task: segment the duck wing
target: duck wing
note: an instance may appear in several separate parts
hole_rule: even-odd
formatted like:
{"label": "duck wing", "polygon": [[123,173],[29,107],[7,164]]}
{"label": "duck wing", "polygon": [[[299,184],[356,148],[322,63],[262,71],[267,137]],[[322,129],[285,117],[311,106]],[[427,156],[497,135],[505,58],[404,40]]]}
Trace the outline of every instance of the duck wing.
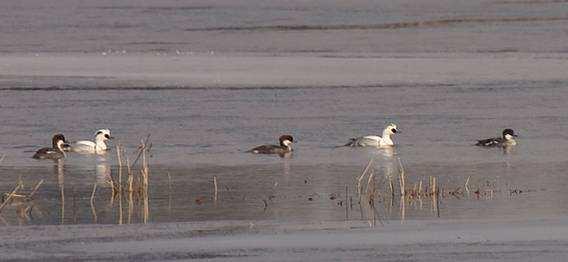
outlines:
{"label": "duck wing", "polygon": [[56,151],[51,148],[42,148],[36,151],[36,152],[32,157],[32,158],[37,159],[58,159],[62,157],[63,156],[60,152]]}
{"label": "duck wing", "polygon": [[356,147],[375,146],[379,146],[379,143],[382,138],[378,136],[374,136],[370,135],[371,136],[365,136],[353,138],[350,139],[348,143],[343,146],[346,146]]}
{"label": "duck wing", "polygon": [[75,152],[82,153],[91,153],[95,151],[95,143],[91,141],[84,140],[82,141],[78,141],[72,144],[71,145],[71,150]]}
{"label": "duck wing", "polygon": [[280,146],[272,145],[261,145],[244,152],[258,154],[271,154],[275,153],[277,153],[275,152],[282,148]]}
{"label": "duck wing", "polygon": [[478,140],[476,144],[474,145],[478,146],[491,147],[498,146],[502,144],[501,138],[490,138],[488,139]]}

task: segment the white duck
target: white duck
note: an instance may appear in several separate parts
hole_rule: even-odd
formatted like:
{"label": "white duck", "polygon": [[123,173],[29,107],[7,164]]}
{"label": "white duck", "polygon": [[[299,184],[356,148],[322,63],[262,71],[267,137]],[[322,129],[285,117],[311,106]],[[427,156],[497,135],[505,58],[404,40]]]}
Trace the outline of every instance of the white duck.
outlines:
{"label": "white duck", "polygon": [[384,148],[393,147],[394,143],[391,136],[399,132],[396,125],[390,122],[383,131],[382,136],[372,135],[363,136],[354,138],[351,138],[349,142],[344,146],[358,147],[362,147],[371,146],[380,148]]}
{"label": "white duck", "polygon": [[99,129],[95,134],[95,142],[91,141],[85,140],[78,141],[71,144],[71,151],[83,154],[104,154],[109,148],[105,142],[113,138],[109,129]]}

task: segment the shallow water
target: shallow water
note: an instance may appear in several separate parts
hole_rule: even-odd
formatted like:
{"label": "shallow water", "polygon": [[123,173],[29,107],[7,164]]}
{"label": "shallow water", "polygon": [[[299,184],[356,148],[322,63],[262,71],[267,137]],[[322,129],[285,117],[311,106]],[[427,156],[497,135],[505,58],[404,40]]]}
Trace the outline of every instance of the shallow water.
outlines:
{"label": "shallow water", "polygon": [[[140,201],[133,200],[129,214],[127,197],[123,197],[123,216],[119,219],[118,199],[111,200],[107,173],[117,176],[116,158],[113,150],[106,157],[89,157],[73,155],[58,165],[47,161],[37,161],[30,158],[36,148],[49,143],[51,133],[62,130],[70,140],[89,138],[96,128],[109,127],[117,138],[114,142],[125,144],[132,159],[135,145],[147,134],[151,134],[152,146],[149,213],[147,222],[212,220],[260,220],[297,221],[362,219],[356,193],[356,180],[370,159],[374,159],[373,166],[380,195],[377,211],[382,220],[399,220],[402,215],[398,198],[390,202],[386,179],[393,176],[398,187],[399,158],[411,185],[422,180],[425,186],[429,176],[435,176],[446,191],[439,204],[440,218],[473,218],[554,216],[567,214],[568,210],[563,204],[567,180],[564,175],[568,164],[563,154],[568,148],[568,142],[562,131],[568,123],[564,113],[564,102],[568,97],[564,82],[536,83],[510,83],[327,88],[292,88],[141,90],[4,90],[1,99],[3,124],[0,128],[2,149],[6,156],[2,163],[1,190],[7,193],[21,175],[28,189],[41,179],[45,180],[34,201],[30,218],[17,217],[17,206],[2,214],[9,223],[110,223],[145,222]],[[399,145],[394,151],[368,149],[336,148],[352,136],[380,132],[384,123],[397,122],[401,133],[394,138]],[[288,158],[247,154],[245,150],[257,144],[274,142],[280,133],[292,133],[297,140],[294,154]],[[473,147],[474,139],[497,135],[505,127],[512,127],[520,134],[519,145],[509,152]],[[438,217],[429,199],[405,201],[404,219],[430,219]],[[213,176],[218,178],[219,190],[218,201],[213,201]],[[98,185],[94,206],[89,200],[95,181]],[[469,176],[470,194],[464,193],[464,185]],[[460,193],[455,197],[447,192],[456,190]]]}

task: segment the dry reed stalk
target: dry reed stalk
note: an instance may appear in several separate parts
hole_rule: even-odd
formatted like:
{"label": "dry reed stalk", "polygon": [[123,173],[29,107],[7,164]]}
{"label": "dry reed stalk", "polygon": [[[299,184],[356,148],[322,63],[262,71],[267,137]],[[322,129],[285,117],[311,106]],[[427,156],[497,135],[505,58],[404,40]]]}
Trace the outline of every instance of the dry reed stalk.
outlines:
{"label": "dry reed stalk", "polygon": [[44,180],[43,179],[39,181],[36,185],[32,191],[28,196],[29,199],[31,199],[39,189],[39,187],[43,184]]}
{"label": "dry reed stalk", "polygon": [[439,196],[440,192],[440,188],[438,182],[438,178],[435,176],[433,176],[433,194],[438,194]]}
{"label": "dry reed stalk", "polygon": [[93,188],[90,199],[91,204],[93,204],[95,199],[95,197],[97,185],[96,181],[93,186]]}
{"label": "dry reed stalk", "polygon": [[20,181],[16,186],[11,192],[8,196],[4,201],[4,202],[0,204],[0,213],[2,210],[9,202],[14,196],[17,192],[19,190],[22,188],[22,185]]}
{"label": "dry reed stalk", "polygon": [[217,177],[215,176],[213,176],[214,192],[214,201],[217,202],[218,196],[218,190]]}
{"label": "dry reed stalk", "polygon": [[389,176],[389,188],[391,195],[391,199],[394,199],[395,195],[394,190],[394,184],[392,179],[393,178]]}
{"label": "dry reed stalk", "polygon": [[470,191],[469,187],[469,183],[471,176],[468,176],[468,177],[465,183],[464,187],[467,193],[467,194],[469,198]]}
{"label": "dry reed stalk", "polygon": [[60,223],[63,224],[65,219],[65,198],[64,187],[64,183],[61,183],[60,186],[60,197],[61,195],[60,204]]}
{"label": "dry reed stalk", "polygon": [[142,168],[141,172],[142,176],[142,182],[143,188],[142,186],[143,200],[143,222],[144,224],[148,223],[149,215],[149,197],[148,193],[149,179],[149,167],[147,155],[148,148],[147,143],[150,135],[149,134],[147,138],[148,139],[140,141],[142,142]]}
{"label": "dry reed stalk", "polygon": [[149,198],[147,194],[146,194],[144,198],[143,215],[143,223],[146,224],[148,223],[149,217]]}
{"label": "dry reed stalk", "polygon": [[127,223],[131,225],[133,212],[134,211],[133,194],[131,190],[128,195],[128,206],[127,219]]}
{"label": "dry reed stalk", "polygon": [[132,168],[142,156],[142,154],[146,151],[149,139],[150,139],[150,134],[148,134],[145,140],[143,139],[142,138],[141,143],[138,148],[138,151],[137,155],[135,159],[130,166]]}
{"label": "dry reed stalk", "polygon": [[122,193],[123,195],[122,186],[122,174],[123,170],[122,161],[122,151],[120,143],[119,142],[116,146],[117,157],[118,165],[118,183],[117,188],[118,186],[118,199],[119,203],[118,222],[119,225],[123,224],[123,220],[122,199]]}
{"label": "dry reed stalk", "polygon": [[95,205],[95,197],[97,185],[97,182],[95,181],[93,186],[93,190],[91,194],[90,200],[91,210],[93,217],[93,222],[96,223],[97,223],[97,217]]}
{"label": "dry reed stalk", "polygon": [[345,204],[344,202],[345,206],[345,220],[348,221],[349,219],[349,207],[348,202],[349,196],[348,189],[348,185],[345,185]]}
{"label": "dry reed stalk", "polygon": [[13,195],[13,198],[26,198],[27,196],[23,194],[17,194],[17,193]]}
{"label": "dry reed stalk", "polygon": [[392,215],[392,210],[394,206],[394,197],[391,197],[389,200],[388,205],[385,201],[386,206],[387,204],[386,210],[386,214],[389,219]]}
{"label": "dry reed stalk", "polygon": [[123,224],[123,215],[122,198],[122,193],[119,193],[118,199],[119,203],[118,210],[118,224],[121,225]]}
{"label": "dry reed stalk", "polygon": [[0,158],[0,163],[2,163],[5,158],[5,156],[7,155],[3,154],[2,155]]}
{"label": "dry reed stalk", "polygon": [[434,206],[434,211],[438,217],[440,216],[439,203],[439,190],[438,186],[437,179],[436,177],[432,177],[432,184],[433,188],[432,192],[433,192],[432,196],[433,208]]}
{"label": "dry reed stalk", "polygon": [[359,195],[360,195],[362,191],[361,186],[361,182],[364,177],[368,171],[372,164],[373,160],[373,158],[371,158],[368,163],[367,165],[358,179],[357,187],[357,191]]}
{"label": "dry reed stalk", "polygon": [[374,182],[374,173],[375,172],[371,171],[367,182],[367,194],[375,193],[371,191],[374,191],[374,183],[372,184],[370,183]]}
{"label": "dry reed stalk", "polygon": [[399,164],[400,172],[400,192],[401,196],[406,196],[406,189],[405,184],[406,182],[405,171],[402,165],[400,158],[397,158]]}
{"label": "dry reed stalk", "polygon": [[402,195],[400,198],[400,210],[401,214],[400,216],[401,220],[401,224],[404,224],[406,216],[406,196]]}
{"label": "dry reed stalk", "polygon": [[364,219],[363,202],[362,187],[361,182],[369,170],[373,162],[373,158],[371,158],[358,179],[357,184],[357,192],[359,200],[359,205],[361,206],[360,211],[361,219]]}
{"label": "dry reed stalk", "polygon": [[142,165],[143,175],[144,188],[146,192],[144,193],[147,193],[147,191],[149,183],[149,165],[147,155],[148,148],[146,144],[144,144],[143,148],[143,152],[142,157],[143,161]]}
{"label": "dry reed stalk", "polygon": [[372,227],[376,226],[377,217],[379,217],[379,221],[382,225],[383,224],[378,215],[377,210],[375,204],[376,203],[375,199],[377,195],[377,191],[374,172],[371,172],[367,185],[367,194],[369,201],[369,210],[371,214]]}
{"label": "dry reed stalk", "polygon": [[133,190],[133,185],[134,179],[133,174],[129,163],[129,159],[130,158],[126,157],[127,170],[128,176],[128,182],[127,180],[128,186],[128,191],[130,195],[131,195],[134,189]]}
{"label": "dry reed stalk", "polygon": [[419,182],[418,191],[418,198],[421,198],[422,192],[423,191],[422,186],[422,178]]}
{"label": "dry reed stalk", "polygon": [[1,215],[0,213],[0,222],[2,222],[5,226],[9,226],[10,225]]}
{"label": "dry reed stalk", "polygon": [[119,193],[122,193],[122,161],[121,150],[121,146],[122,145],[118,144],[116,146],[117,157],[118,167],[119,167],[118,172],[118,189]]}

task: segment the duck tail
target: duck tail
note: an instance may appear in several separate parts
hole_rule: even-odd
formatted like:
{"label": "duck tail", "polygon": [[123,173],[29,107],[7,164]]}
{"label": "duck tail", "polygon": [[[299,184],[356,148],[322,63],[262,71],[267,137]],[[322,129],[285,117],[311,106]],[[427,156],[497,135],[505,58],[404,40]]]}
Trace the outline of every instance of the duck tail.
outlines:
{"label": "duck tail", "polygon": [[335,148],[344,147],[351,147],[355,146],[356,140],[356,138],[350,138],[348,142],[346,144],[335,146]]}

